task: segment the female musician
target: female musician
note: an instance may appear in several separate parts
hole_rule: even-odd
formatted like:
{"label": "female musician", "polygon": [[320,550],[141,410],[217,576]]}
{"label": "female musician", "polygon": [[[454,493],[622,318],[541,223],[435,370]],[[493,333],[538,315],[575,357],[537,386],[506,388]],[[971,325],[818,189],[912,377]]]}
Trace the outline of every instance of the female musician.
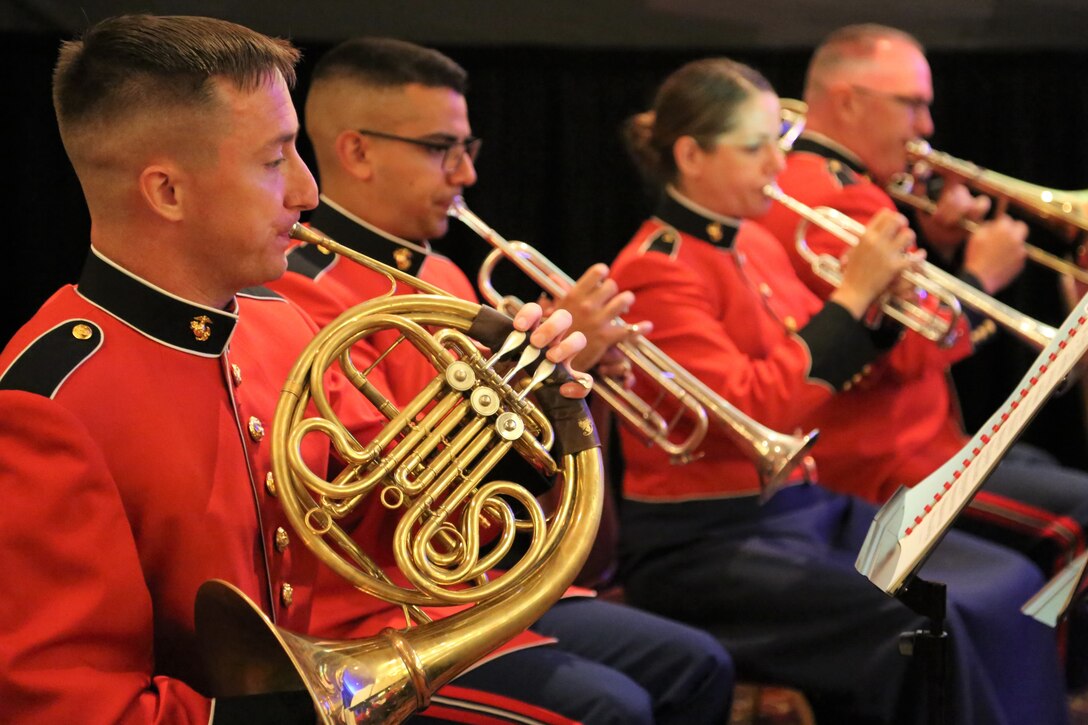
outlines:
{"label": "female musician", "polygon": [[[621,287],[636,293],[632,317],[654,322],[653,342],[735,405],[773,429],[789,431],[855,379],[893,341],[887,333],[871,330],[861,321],[870,305],[912,261],[902,252],[914,241],[902,218],[890,211],[875,217],[845,266],[843,285],[824,304],[796,276],[778,241],[749,219],[765,212],[768,202],[762,190],[784,166],[777,144],[779,101],[767,81],[753,69],[719,57],[693,62],[673,73],[659,89],[653,110],[630,119],[626,129],[631,152],[647,179],[665,187],[659,206],[617,258],[612,273]],[[697,462],[673,468],[661,452],[643,447],[627,434],[621,552],[627,596],[634,604],[705,627],[724,642],[746,677],[783,682],[806,690],[823,720],[838,722],[910,722],[925,714],[908,661],[896,651],[899,634],[922,627],[924,619],[877,589],[853,569],[853,562],[875,510],[868,504],[809,483],[788,487],[760,506],[758,475],[743,451],[717,430]],[[1039,572],[1021,555],[955,532],[946,538],[923,570],[927,578],[948,582],[952,661],[951,693],[958,723],[1064,722],[1067,717],[1053,634],[1017,612],[1042,581]]]}

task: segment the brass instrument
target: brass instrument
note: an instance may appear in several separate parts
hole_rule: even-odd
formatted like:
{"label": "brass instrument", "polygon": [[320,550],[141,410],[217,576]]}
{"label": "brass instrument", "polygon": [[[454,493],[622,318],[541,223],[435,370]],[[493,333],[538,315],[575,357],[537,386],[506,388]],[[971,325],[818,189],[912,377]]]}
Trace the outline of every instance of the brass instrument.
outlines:
{"label": "brass instrument", "polygon": [[[661,389],[655,404],[648,403],[628,389],[623,383],[606,377],[598,378],[597,393],[625,421],[649,443],[659,447],[680,463],[692,460],[706,432],[708,416],[718,422],[757,466],[764,498],[774,494],[816,441],[819,432],[815,430],[803,436],[790,436],[769,429],[742,412],[669,357],[642,335],[616,345],[629,362]],[[448,214],[458,219],[494,247],[479,271],[478,284],[485,299],[498,308],[510,312],[523,305],[519,299],[501,296],[490,282],[493,270],[501,259],[508,259],[554,299],[562,298],[574,284],[573,280],[531,246],[522,242],[506,240],[469,210],[461,197],[456,197]],[[672,398],[680,411],[669,421],[655,409],[666,398]],[[678,441],[672,441],[671,435],[686,414],[692,433]],[[613,324],[628,325],[617,317]]]}
{"label": "brass instrument", "polygon": [[[937,206],[923,193],[915,193],[919,177],[935,173],[945,178],[959,181],[975,191],[995,198],[1002,209],[1010,204],[1050,225],[1079,232],[1088,232],[1088,190],[1076,191],[1060,191],[1032,184],[997,173],[932,149],[929,143],[920,138],[907,143],[907,156],[915,171],[897,175],[887,187],[888,194],[899,201],[931,214]],[[1054,271],[1070,276],[1079,282],[1088,284],[1088,271],[1073,263],[1030,244],[1025,244],[1029,259]],[[960,224],[971,234],[977,229],[977,223],[964,219]]]}
{"label": "brass instrument", "polygon": [[[957,324],[962,312],[959,300],[955,294],[925,274],[908,271],[903,273],[904,278],[925,296],[934,296],[938,301],[938,309],[929,309],[912,299],[890,294],[880,301],[881,312],[941,346],[948,346],[954,343],[958,334]],[[763,190],[765,195],[802,217],[795,234],[798,252],[811,266],[815,274],[836,288],[842,283],[841,261],[837,258],[826,254],[817,254],[808,247],[805,238],[808,224],[812,223],[853,247],[857,245],[860,236],[864,231],[864,225],[836,210],[825,207],[812,208],[784,193],[775,184],[767,184]]]}
{"label": "brass instrument", "polygon": [[[928,262],[923,262],[921,275],[903,275],[922,290],[934,290],[950,315],[955,306],[950,302],[952,298],[986,316],[1038,350],[1043,349],[1056,334],[1055,329],[1020,312]],[[786,195],[774,185],[764,188],[767,195],[785,205],[808,222],[814,223],[848,244],[854,244],[864,231],[864,225],[836,210],[821,208],[815,210]],[[788,152],[804,128],[807,107],[802,100],[782,99],[782,134],[779,147]],[[884,312],[932,340],[949,344],[951,339],[942,339],[938,316],[922,316],[916,324],[904,322],[887,305],[883,305]],[[806,255],[818,275],[822,270],[834,276],[839,264],[828,258],[816,259],[816,255]],[[908,144],[907,151],[917,162],[929,146],[923,140]],[[899,176],[888,189],[889,196],[899,199],[902,188],[913,181]],[[937,155],[929,149],[934,168],[940,160],[942,173],[946,166],[951,170],[953,159],[944,154]],[[999,175],[991,175],[989,188],[996,194],[1001,187],[1000,180],[1016,181]],[[1076,219],[1088,225],[1088,217],[1072,212],[1066,220],[1072,225]],[[1041,250],[1033,252],[1029,249],[1028,255],[1033,258],[1052,257]],[[906,316],[914,318],[913,303],[906,301]],[[799,249],[804,236],[804,227],[799,225],[797,235]],[[958,170],[965,178],[970,174],[964,166]],[[892,298],[892,307],[900,306],[899,298]],[[1004,191],[1011,198],[1012,183]],[[831,285],[838,282],[824,277]],[[985,176],[993,172],[986,172],[975,176]]]}
{"label": "brass instrument", "polygon": [[[355,642],[326,642],[280,630],[239,592],[223,582],[207,582],[198,597],[196,621],[217,697],[306,688],[323,723],[398,722],[428,703],[430,694],[494,648],[526,629],[560,596],[579,571],[593,544],[602,505],[602,467],[595,431],[583,402],[561,397],[557,384],[570,376],[525,342],[527,333],[512,332],[508,319],[494,311],[453,297],[428,284],[296,225],[291,236],[326,248],[430,294],[386,295],[349,309],[319,333],[301,354],[284,386],[271,431],[273,473],[280,500],[294,529],[316,556],[361,591],[402,606],[411,626]],[[379,331],[394,329],[433,364],[438,375],[401,410],[367,380],[373,366],[360,371],[351,360],[351,346]],[[383,571],[378,559],[361,549],[339,523],[375,496],[384,508],[401,513],[386,561],[394,561],[408,585],[397,585]],[[372,441],[360,442],[337,417],[325,394],[326,373],[336,365],[389,421]],[[512,447],[545,474],[558,474],[558,504],[548,516],[529,490],[508,481],[483,482],[491,467]],[[314,437],[327,439],[345,467],[331,479],[312,470],[303,457],[303,446]],[[510,552],[517,530],[531,535],[526,553],[502,575],[490,581],[487,574]],[[470,608],[433,623],[421,607],[474,603]],[[489,550],[481,547],[480,528],[495,532]],[[486,359],[475,340],[494,351]],[[512,501],[528,512],[519,519]]]}

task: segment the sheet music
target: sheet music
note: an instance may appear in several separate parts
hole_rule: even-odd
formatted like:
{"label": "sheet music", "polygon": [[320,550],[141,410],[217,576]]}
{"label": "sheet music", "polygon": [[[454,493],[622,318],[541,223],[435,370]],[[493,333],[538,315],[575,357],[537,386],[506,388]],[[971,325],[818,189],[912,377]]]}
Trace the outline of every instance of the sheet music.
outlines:
{"label": "sheet music", "polygon": [[901,488],[876,514],[856,562],[856,568],[882,590],[893,595],[921,564],[996,466],[1033,416],[1067,375],[1088,347],[1088,330],[1078,335],[1088,320],[1088,295],[1084,296],[1058,329],[1058,334],[1036,359],[1025,376],[1000,408],[959,452],[927,478],[912,488]]}
{"label": "sheet music", "polygon": [[1062,618],[1069,607],[1083,579],[1088,561],[1088,552],[1087,550],[1056,574],[1047,584],[1021,607],[1021,612],[1051,627],[1055,627]]}

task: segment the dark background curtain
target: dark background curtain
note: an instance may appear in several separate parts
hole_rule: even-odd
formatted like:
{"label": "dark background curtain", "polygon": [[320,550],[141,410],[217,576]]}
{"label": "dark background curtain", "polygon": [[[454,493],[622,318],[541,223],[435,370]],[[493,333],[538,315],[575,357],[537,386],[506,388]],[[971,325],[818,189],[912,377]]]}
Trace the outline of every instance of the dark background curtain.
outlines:
{"label": "dark background curtain", "polygon": [[[625,117],[648,106],[655,85],[684,61],[708,55],[728,55],[760,68],[783,96],[798,96],[811,47],[767,49],[720,47],[636,49],[553,45],[488,45],[438,45],[470,72],[469,106],[474,131],[486,140],[478,164],[480,182],[465,194],[469,206],[503,236],[532,243],[574,277],[595,260],[610,261],[650,210],[650,203],[622,149],[617,129]],[[1082,132],[1088,109],[1088,49],[961,50],[942,48],[929,52],[936,86],[934,147],[1024,180],[1064,190],[1088,186],[1088,144]],[[0,325],[0,341],[5,341],[59,285],[75,281],[88,248],[89,221],[77,181],[60,146],[50,100],[50,74],[59,41],[68,33],[3,31],[0,48],[10,106],[3,116],[7,185],[3,196],[9,253],[0,273],[7,303]],[[1003,334],[956,372],[968,428],[971,432],[997,407],[1035,355]],[[1078,390],[1051,402],[1025,436],[1073,465],[1086,465],[1083,404]],[[1053,274],[1031,268],[1002,299],[1052,324],[1064,317]],[[469,270],[475,270],[487,251],[483,242],[455,223],[452,233],[435,246]],[[305,51],[295,100],[304,97],[312,62],[332,43],[297,41]],[[534,295],[514,274],[497,278],[512,292]],[[1039,229],[1032,241],[1061,252],[1067,246]],[[311,152],[303,141],[304,158]]]}

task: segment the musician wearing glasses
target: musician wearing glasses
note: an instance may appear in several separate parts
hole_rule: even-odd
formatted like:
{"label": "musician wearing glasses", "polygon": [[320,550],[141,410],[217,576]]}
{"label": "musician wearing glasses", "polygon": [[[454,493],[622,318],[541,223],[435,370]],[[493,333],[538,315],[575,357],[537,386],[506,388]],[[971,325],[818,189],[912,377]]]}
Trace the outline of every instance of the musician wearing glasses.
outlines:
{"label": "musician wearing glasses", "polygon": [[[454,198],[477,181],[474,161],[482,143],[472,135],[465,96],[466,72],[443,54],[396,39],[364,38],[345,41],[317,63],[305,108],[305,128],[315,150],[322,194],[308,225],[330,238],[471,300],[477,295],[463,272],[431,248],[429,241],[444,236],[449,223],[447,212]],[[427,713],[436,718],[484,708],[513,717],[554,718],[554,722],[719,723],[726,720],[732,687],[731,661],[719,644],[703,632],[633,609],[585,597],[570,597],[556,604],[528,632],[519,649],[480,664],[441,691],[442,703]],[[389,291],[390,281],[348,260],[325,255],[318,246],[300,246],[289,254],[289,272],[272,287],[304,307],[323,325],[348,308]],[[613,344],[631,333],[608,322],[632,303],[631,294],[618,294],[605,265],[594,265],[559,305],[576,310],[574,325],[591,340],[577,365],[592,365]],[[358,593],[336,576],[320,574],[313,619],[325,636],[352,637],[358,628]],[[433,369],[416,351],[401,345],[381,362],[395,399],[434,377]],[[386,607],[368,613],[367,630],[404,618],[398,609]]]}
{"label": "musician wearing glasses", "polygon": [[[830,35],[813,54],[806,81],[807,123],[778,180],[783,191],[810,206],[830,206],[865,224],[877,211],[895,207],[885,188],[896,173],[906,170],[906,142],[934,131],[929,109],[933,94],[929,65],[917,40],[903,32],[882,26],[864,25],[844,28]],[[972,353],[972,343],[994,323],[987,320],[945,350],[909,331],[887,360],[807,423],[822,429],[818,458],[821,472],[836,489],[882,503],[901,485],[912,486],[941,465],[967,441],[948,374],[950,365]],[[1061,467],[1042,452],[1019,444],[994,472],[958,524],[1025,552],[1048,574],[1079,554],[1088,517],[1088,474]],[[960,277],[989,294],[1000,290],[1022,269],[1025,225],[1003,216],[983,224],[966,242]],[[944,220],[980,216],[987,203],[974,201],[961,184],[948,184],[932,218],[921,216],[927,241],[962,240],[964,232]],[[831,289],[799,255],[794,239],[799,217],[777,204],[761,221],[778,237],[800,275],[819,296],[826,297]],[[810,227],[807,241],[812,250],[841,256],[845,245],[827,233]]]}
{"label": "musician wearing glasses", "polygon": [[[654,216],[645,222],[614,263],[613,274],[622,288],[636,293],[632,312],[656,323],[650,341],[737,407],[775,430],[809,429],[805,421],[836,397],[896,339],[885,330],[870,330],[862,320],[869,306],[915,263],[904,253],[914,240],[904,218],[888,209],[876,215],[846,264],[842,286],[823,302],[798,279],[776,239],[754,221],[771,203],[763,192],[785,165],[779,146],[779,101],[767,81],[751,68],[721,57],[692,62],[673,73],[659,88],[651,111],[633,116],[626,128],[631,153],[644,176],[663,190]],[[806,481],[783,489],[761,504],[759,475],[744,451],[719,430],[712,430],[697,460],[679,469],[624,431],[626,465],[621,512],[621,571],[629,602],[704,627],[724,643],[743,675],[802,688],[815,706],[818,722],[915,723],[926,718],[915,675],[897,648],[900,633],[923,625],[924,619],[873,586],[854,569],[854,561],[876,509],[871,504]],[[1067,717],[1053,634],[1019,613],[1018,608],[1043,582],[1040,572],[1019,554],[959,532],[944,539],[923,569],[923,577],[949,583],[949,630],[954,656],[950,682],[957,723],[1065,722]]]}
{"label": "musician wearing glasses", "polygon": [[[0,356],[0,484],[8,496],[0,512],[0,573],[20,590],[0,607],[0,711],[3,722],[313,723],[315,707],[306,691],[212,700],[194,629],[194,599],[205,579],[226,578],[253,600],[264,614],[289,631],[307,634],[318,560],[292,537],[271,469],[269,427],[287,373],[319,328],[295,305],[259,285],[284,273],[292,225],[318,201],[316,183],[295,149],[299,126],[289,93],[299,52],[289,43],[211,18],[127,16],[101,22],[61,48],[52,86],[61,136],[84,191],[91,219],[91,250],[78,284],[61,288],[13,338]],[[340,374],[326,376],[327,394],[359,440],[370,440],[384,422]],[[561,363],[582,350],[580,335],[563,338],[567,321],[554,316],[532,333]],[[304,440],[300,452],[317,476],[331,464],[327,438]],[[516,322],[526,330],[539,319],[539,307]]]}

